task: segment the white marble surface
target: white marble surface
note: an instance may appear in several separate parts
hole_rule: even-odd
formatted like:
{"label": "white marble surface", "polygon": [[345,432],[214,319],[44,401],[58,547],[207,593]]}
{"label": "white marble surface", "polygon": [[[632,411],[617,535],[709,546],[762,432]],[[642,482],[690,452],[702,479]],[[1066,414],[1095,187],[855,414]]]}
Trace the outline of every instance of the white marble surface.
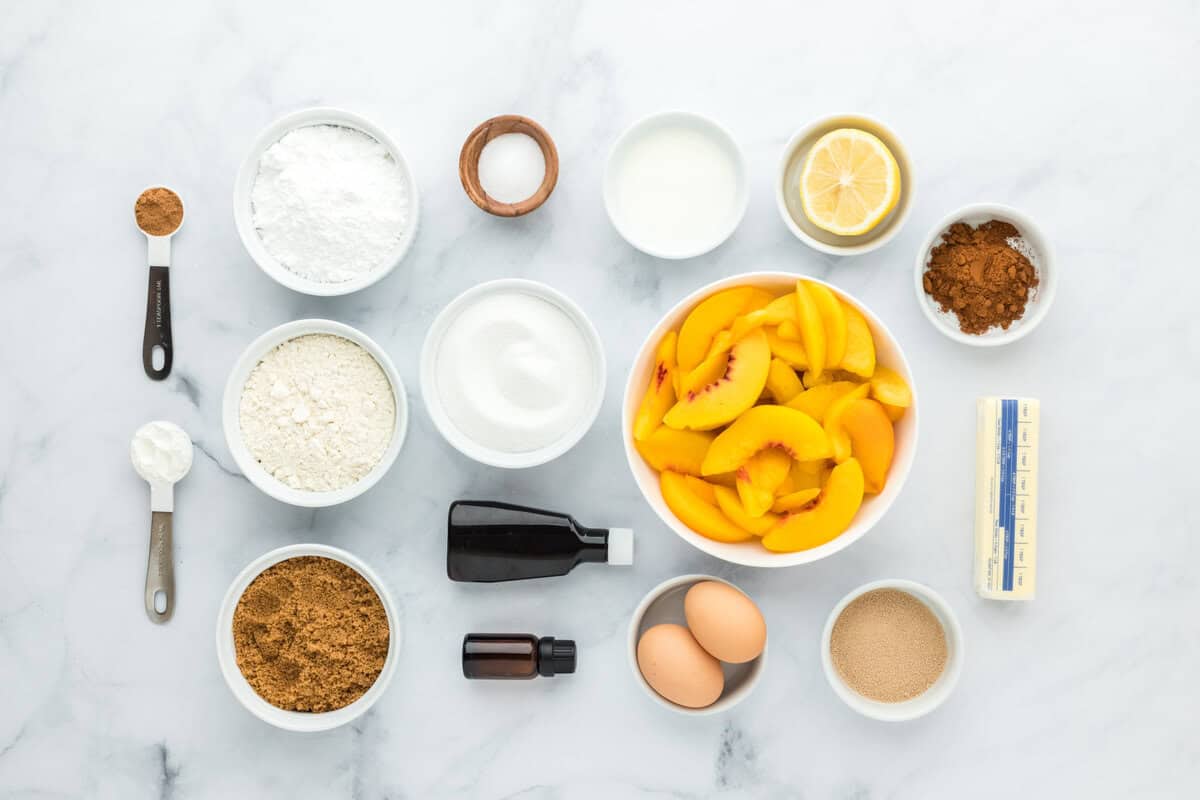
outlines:
{"label": "white marble surface", "polygon": [[[253,797],[795,797],[818,798],[1189,797],[1200,781],[1197,509],[1192,503],[1200,325],[1195,247],[1200,12],[1194,2],[1084,3],[1054,11],[1037,2],[926,4],[726,4],[712,14],[691,3],[257,3],[8,2],[0,13],[0,797]],[[701,555],[658,523],[630,480],[618,435],[619,402],[627,367],[646,329],[683,294],[721,275],[779,267],[825,277],[865,300],[897,332],[917,372],[924,416],[915,472],[887,519],[859,544],[821,563],[779,572],[735,569]],[[463,288],[502,275],[542,279],[574,296],[593,317],[609,348],[609,391],[600,420],[581,444],[555,464],[517,473],[483,468],[454,453],[432,429],[417,392],[417,351],[432,316]],[[404,609],[404,646],[396,681],[373,712],[351,727],[319,736],[290,735],[265,726],[235,703],[218,673],[212,636],[217,603],[235,573],[260,552],[298,540],[337,543],[376,565]],[[376,118],[404,147],[423,189],[423,227],[407,262],[382,284],[341,300],[305,298],[270,282],[250,261],[235,235],[230,204],[234,171],[258,131],[282,113],[313,104],[337,104]],[[361,327],[392,354],[415,400],[409,439],[393,471],[362,499],[314,514],[269,500],[235,472],[220,429],[219,396],[235,355],[266,328],[302,316],[326,316]],[[733,239],[711,255],[680,264],[633,252],[606,222],[598,186],[605,152],[619,131],[640,116],[669,106],[696,109],[724,121],[744,147],[753,180],[750,210]],[[910,284],[914,251],[929,226],[955,206],[984,199],[1012,203],[1034,215],[1056,242],[1062,274],[1056,308],[1035,335],[1009,348],[986,353],[944,340],[917,311]],[[834,697],[820,672],[816,637],[830,607],[850,587],[883,576],[911,577],[940,589],[958,610],[971,648],[958,694],[934,716],[891,727],[855,716]],[[916,206],[905,232],[881,252],[841,261],[807,250],[779,221],[770,187],[779,151],[794,130],[815,116],[847,109],[879,115],[904,135],[920,170]],[[626,667],[625,625],[640,596],[661,579],[695,570],[735,580],[760,601],[771,627],[772,660],[759,690],[732,714],[696,720],[667,713],[641,696]],[[1002,391],[1043,398],[1041,596],[1027,607],[983,603],[970,590],[974,397]],[[561,582],[484,587],[453,585],[444,577],[444,509],[464,494],[560,507],[595,525],[631,525],[639,531],[637,565],[627,572],[587,567]],[[553,132],[563,158],[560,184],[546,208],[521,221],[490,219],[471,206],[457,182],[457,149],[474,123],[502,112],[527,112]],[[195,436],[199,457],[177,496],[178,611],[168,627],[151,626],[140,608],[147,541],[147,491],[128,465],[128,436],[148,418],[175,419]],[[144,242],[131,223],[131,203],[144,185],[177,186],[189,208],[173,268],[176,370],[164,385],[147,381],[138,363],[145,292]],[[576,637],[581,651],[578,675],[516,686],[462,680],[457,646],[464,631],[500,628]]]}

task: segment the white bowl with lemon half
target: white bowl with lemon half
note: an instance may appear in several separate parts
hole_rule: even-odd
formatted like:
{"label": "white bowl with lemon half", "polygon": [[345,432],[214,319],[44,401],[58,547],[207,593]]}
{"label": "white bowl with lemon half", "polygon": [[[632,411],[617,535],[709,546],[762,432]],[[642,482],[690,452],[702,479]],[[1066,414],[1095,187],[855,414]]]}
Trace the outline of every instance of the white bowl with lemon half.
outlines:
{"label": "white bowl with lemon half", "polygon": [[[776,201],[782,219],[796,237],[816,250],[834,255],[856,255],[870,252],[888,243],[902,230],[912,208],[915,190],[913,162],[899,137],[881,122],[863,115],[843,114],[820,118],[796,132],[783,150],[776,182]],[[844,186],[853,186],[856,198],[867,197],[866,203],[836,203],[832,197]],[[843,152],[853,152],[855,164],[845,169],[841,163]]]}
{"label": "white bowl with lemon half", "polygon": [[[911,469],[918,438],[918,398],[912,372],[897,340],[882,322],[863,303],[834,286],[806,276],[781,272],[756,272],[732,276],[704,286],[682,299],[652,328],[633,361],[622,404],[622,435],[629,468],[645,500],[675,534],[705,553],[730,563],[758,567],[785,567],[814,562],[838,552],[864,536],[883,517],[899,495]],[[828,289],[859,321],[856,325],[869,336],[872,346],[871,374],[885,366],[909,387],[908,407],[891,422],[893,447],[881,491],[863,494],[859,484],[859,503],[845,527],[822,542],[790,551],[767,550],[766,531],[760,534],[737,522],[728,530],[747,535],[720,540],[701,533],[684,519],[688,511],[702,510],[722,526],[732,522],[727,508],[706,508],[695,504],[678,514],[664,494],[663,475],[670,471],[687,477],[671,477],[670,485],[700,480],[703,469],[696,462],[711,453],[711,442],[704,443],[705,450],[690,457],[682,454],[655,459],[643,455],[653,449],[656,432],[639,441],[634,431],[653,376],[664,382],[671,375],[658,369],[663,342],[671,332],[678,332],[700,303],[728,290],[740,289],[777,296],[793,291],[799,279]],[[696,434],[716,433],[719,426],[683,424],[682,438],[696,440]],[[796,507],[759,515],[767,521],[781,520]],[[710,487],[717,505],[728,498],[727,486]],[[755,357],[747,349],[741,356],[743,367]],[[656,430],[671,428],[668,413]],[[769,435],[763,448],[777,446]],[[712,474],[711,481],[720,483],[722,475]],[[848,365],[844,358],[837,369]],[[730,364],[736,353],[730,350]]]}

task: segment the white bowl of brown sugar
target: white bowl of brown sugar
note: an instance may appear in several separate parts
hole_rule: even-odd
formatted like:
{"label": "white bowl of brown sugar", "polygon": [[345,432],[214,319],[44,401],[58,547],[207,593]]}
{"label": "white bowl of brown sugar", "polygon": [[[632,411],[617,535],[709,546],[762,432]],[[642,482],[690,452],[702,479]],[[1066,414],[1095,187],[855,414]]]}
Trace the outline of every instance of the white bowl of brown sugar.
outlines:
{"label": "white bowl of brown sugar", "polygon": [[997,203],[978,203],[961,208],[943,218],[932,228],[917,253],[914,275],[915,296],[923,313],[938,331],[954,341],[973,346],[990,347],[1012,343],[1031,333],[1047,315],[1056,293],[1057,275],[1051,243],[1034,221],[1020,210]]}
{"label": "white bowl of brown sugar", "polygon": [[826,678],[837,695],[852,709],[870,718],[882,721],[907,721],[926,715],[941,705],[951,695],[960,675],[965,652],[963,633],[953,610],[939,594],[925,585],[908,580],[890,579],[869,583],[850,592],[836,605],[825,624],[820,653]]}
{"label": "white bowl of brown sugar", "polygon": [[339,727],[361,716],[383,695],[395,671],[400,642],[399,616],[388,591],[377,574],[359,558],[340,548],[317,544],[295,544],[275,549],[252,561],[233,581],[222,602],[216,629],[217,656],[223,677],[237,700],[254,715],[277,728],[300,732],[317,732]]}

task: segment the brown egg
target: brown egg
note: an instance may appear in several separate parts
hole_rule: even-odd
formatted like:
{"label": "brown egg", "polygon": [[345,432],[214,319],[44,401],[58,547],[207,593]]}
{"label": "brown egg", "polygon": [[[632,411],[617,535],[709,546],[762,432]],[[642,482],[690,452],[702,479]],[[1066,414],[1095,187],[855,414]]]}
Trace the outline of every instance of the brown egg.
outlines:
{"label": "brown egg", "polygon": [[753,601],[737,589],[722,583],[705,581],[694,585],[688,590],[684,602],[687,623],[694,638],[711,656],[728,663],[744,663],[757,658],[765,648],[767,633],[765,621],[760,611]]}
{"label": "brown egg", "polygon": [[642,675],[656,692],[676,704],[690,708],[702,708],[713,704],[724,690],[724,676],[720,663],[700,646],[686,627],[674,624],[659,624],[645,631],[639,640],[637,648],[637,662]]}

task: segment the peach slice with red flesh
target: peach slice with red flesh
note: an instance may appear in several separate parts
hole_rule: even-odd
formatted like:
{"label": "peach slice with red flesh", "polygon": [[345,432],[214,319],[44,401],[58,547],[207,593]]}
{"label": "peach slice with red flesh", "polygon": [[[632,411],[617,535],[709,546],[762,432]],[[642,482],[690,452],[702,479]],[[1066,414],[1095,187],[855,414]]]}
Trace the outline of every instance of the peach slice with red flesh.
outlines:
{"label": "peach slice with red flesh", "polygon": [[737,492],[746,513],[753,517],[761,516],[770,509],[775,499],[775,492],[780,483],[788,476],[792,459],[788,454],[778,448],[768,447],[752,455],[737,471]]}
{"label": "peach slice with red flesh", "polygon": [[870,388],[869,384],[864,383],[839,397],[831,404],[826,412],[823,424],[829,438],[833,452],[833,457],[839,464],[850,458],[852,453],[852,443],[841,423],[841,418],[847,408],[856,401],[866,397]]}
{"label": "peach slice with red flesh", "polygon": [[718,435],[710,447],[702,466],[702,472],[706,475],[730,471],[739,468],[758,452],[769,447],[778,448],[792,458],[803,461],[830,457],[832,451],[828,436],[819,423],[803,412],[777,405],[760,405],[749,409]]}
{"label": "peach slice with red flesh", "polygon": [[764,389],[771,359],[769,346],[762,330],[755,330],[741,340],[734,343],[729,352],[723,375],[716,381],[686,393],[665,415],[663,423],[678,429],[709,430],[729,423],[755,404]]}
{"label": "peach slice with red flesh", "polygon": [[794,512],[808,505],[820,495],[821,491],[820,487],[810,487],[812,488],[801,489],[778,497],[772,505],[771,510],[777,514]]}
{"label": "peach slice with red flesh", "polygon": [[864,478],[862,468],[856,459],[851,458],[835,467],[817,499],[803,509],[787,514],[761,541],[768,550],[779,552],[792,552],[814,548],[829,542],[847,530],[861,506],[864,490]]}
{"label": "peach slice with red flesh", "polygon": [[797,281],[795,290],[797,317],[797,321],[801,334],[801,339],[808,361],[808,369],[818,378],[826,366],[826,340],[824,324],[812,291],[805,281]]}
{"label": "peach slice with red flesh", "polygon": [[826,348],[825,353],[825,367],[831,368],[839,364],[845,354],[847,339],[847,326],[845,310],[830,288],[822,284],[806,281],[805,285],[814,301],[823,324]]}
{"label": "peach slice with red flesh", "polygon": [[730,521],[739,527],[757,536],[763,535],[775,526],[779,521],[778,515],[769,511],[759,516],[753,516],[747,512],[740,500],[737,492],[722,486],[714,487],[717,504],[720,509]]}
{"label": "peach slice with red flesh", "polygon": [[773,358],[769,368],[766,384],[766,388],[777,404],[785,404],[804,390],[803,384],[793,368],[779,358]]}
{"label": "peach slice with red flesh", "polygon": [[716,505],[715,488],[707,483],[707,491],[696,484],[705,483],[694,478],[689,482],[686,476],[670,471],[663,471],[660,476],[660,485],[665,503],[680,521],[697,533],[713,540],[725,542],[740,542],[752,538],[753,534],[737,526],[726,517]]}
{"label": "peach slice with red flesh", "polygon": [[891,421],[881,404],[871,399],[858,399],[848,405],[841,415],[840,424],[850,439],[852,454],[862,467],[866,493],[877,494],[883,490],[894,453],[894,433]]}
{"label": "peach slice with red flesh", "polygon": [[679,382],[679,397],[683,397],[692,392],[717,381],[724,375],[727,367],[729,350],[732,344],[732,337],[729,331],[719,331],[713,339],[708,353],[702,362],[684,375]]}
{"label": "peach slice with red flesh", "polygon": [[837,367],[864,378],[871,378],[876,367],[876,355],[873,337],[865,317],[859,310],[849,303],[843,302],[842,306],[846,316],[847,334],[845,353]]}
{"label": "peach slice with red flesh", "polygon": [[701,465],[715,435],[706,432],[677,430],[664,425],[659,427],[645,439],[634,442],[636,448],[646,462],[656,471],[670,470],[697,476],[701,475]]}
{"label": "peach slice with red flesh", "polygon": [[742,286],[721,291],[703,300],[688,314],[679,330],[677,350],[677,361],[681,369],[686,372],[698,366],[709,352],[711,344],[717,333],[730,327],[736,318],[750,310],[760,307],[770,302],[772,296],[762,288]]}
{"label": "peach slice with red flesh", "polygon": [[666,334],[660,342],[656,352],[655,362],[648,388],[636,414],[633,429],[634,440],[640,441],[649,437],[662,422],[664,416],[676,402],[676,395],[674,374],[677,370],[675,354],[677,338],[676,332],[672,331]]}
{"label": "peach slice with red flesh", "polygon": [[822,422],[829,407],[835,400],[847,393],[855,389],[860,385],[849,381],[836,381],[828,383],[821,384],[805,390],[785,403],[788,407],[804,412],[819,422]]}

